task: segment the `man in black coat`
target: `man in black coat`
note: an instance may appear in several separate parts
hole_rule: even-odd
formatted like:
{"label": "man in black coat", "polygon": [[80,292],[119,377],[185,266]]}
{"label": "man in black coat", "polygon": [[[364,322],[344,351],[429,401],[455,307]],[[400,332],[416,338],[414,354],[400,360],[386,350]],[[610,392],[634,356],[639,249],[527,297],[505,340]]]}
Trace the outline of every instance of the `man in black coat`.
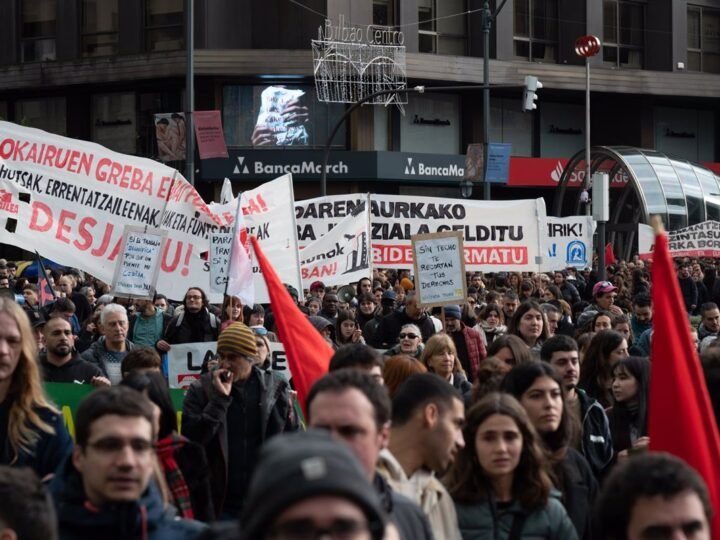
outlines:
{"label": "man in black coat", "polygon": [[424,308],[418,305],[416,296],[414,292],[409,292],[405,298],[405,304],[404,308],[399,309],[384,317],[381,321],[377,329],[373,346],[380,348],[388,349],[399,342],[398,336],[402,327],[406,324],[415,324],[420,330],[425,344],[435,332],[435,327],[431,319],[426,313]]}

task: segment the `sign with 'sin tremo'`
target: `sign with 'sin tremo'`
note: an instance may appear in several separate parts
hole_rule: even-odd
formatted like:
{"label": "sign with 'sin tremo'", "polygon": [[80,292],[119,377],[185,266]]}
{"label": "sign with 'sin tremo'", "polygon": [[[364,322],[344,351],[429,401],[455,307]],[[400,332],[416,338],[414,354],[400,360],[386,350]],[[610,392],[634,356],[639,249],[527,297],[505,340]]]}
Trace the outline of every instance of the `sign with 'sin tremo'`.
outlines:
{"label": "sign with 'sin tremo'", "polygon": [[464,303],[466,296],[466,292],[463,239],[462,233],[457,231],[417,235],[411,237],[416,288],[419,304],[425,306],[437,306]]}
{"label": "sign with 'sin tremo'", "polygon": [[138,227],[126,226],[121,251],[121,257],[116,267],[112,287],[112,293],[116,296],[134,298],[145,298],[150,299],[154,298],[159,269],[160,255],[166,235],[166,231],[157,230],[152,232],[147,232]]}

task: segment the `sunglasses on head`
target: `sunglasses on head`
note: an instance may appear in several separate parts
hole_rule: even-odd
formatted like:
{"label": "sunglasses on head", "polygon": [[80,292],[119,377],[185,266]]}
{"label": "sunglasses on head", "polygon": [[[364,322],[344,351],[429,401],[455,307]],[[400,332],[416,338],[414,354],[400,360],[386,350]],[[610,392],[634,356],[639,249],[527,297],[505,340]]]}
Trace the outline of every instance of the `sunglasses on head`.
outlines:
{"label": "sunglasses on head", "polygon": [[400,333],[399,336],[400,339],[406,339],[404,338],[415,339],[419,337],[419,336],[413,333]]}

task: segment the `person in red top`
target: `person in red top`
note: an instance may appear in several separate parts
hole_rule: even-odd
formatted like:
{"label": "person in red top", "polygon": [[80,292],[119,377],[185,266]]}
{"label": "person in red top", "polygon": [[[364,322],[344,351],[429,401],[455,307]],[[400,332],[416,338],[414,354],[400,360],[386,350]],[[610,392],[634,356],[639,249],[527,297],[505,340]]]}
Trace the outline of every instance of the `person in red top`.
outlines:
{"label": "person in red top", "polygon": [[487,355],[486,348],[480,333],[464,324],[461,319],[461,311],[458,305],[452,305],[444,307],[445,321],[445,330],[452,339],[457,350],[457,356],[466,374],[470,383],[474,383],[479,369],[480,363]]}

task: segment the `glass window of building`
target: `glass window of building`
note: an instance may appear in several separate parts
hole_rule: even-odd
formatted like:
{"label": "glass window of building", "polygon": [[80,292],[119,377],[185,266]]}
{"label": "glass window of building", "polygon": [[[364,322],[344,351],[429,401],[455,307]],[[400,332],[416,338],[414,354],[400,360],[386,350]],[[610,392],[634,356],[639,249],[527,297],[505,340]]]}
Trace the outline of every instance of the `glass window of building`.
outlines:
{"label": "glass window of building", "polygon": [[118,0],[82,0],[82,54],[87,57],[106,56],[117,54],[118,42],[119,19],[118,12]]}
{"label": "glass window of building", "polygon": [[393,26],[396,24],[395,11],[395,0],[373,0],[373,24],[381,26]]}
{"label": "glass window of building", "polygon": [[8,120],[8,106],[7,102],[3,101],[0,101],[0,120]]}
{"label": "glass window of building", "polygon": [[136,154],[136,109],[134,93],[111,93],[95,95],[92,99],[92,140],[112,150],[129,154]]}
{"label": "glass window of building", "polygon": [[557,61],[557,43],[558,39],[557,0],[514,0],[514,57],[528,61],[553,63]]}
{"label": "glass window of building", "polygon": [[146,50],[151,51],[162,51],[179,50],[184,48],[184,0],[146,0],[146,7],[145,21],[146,29]]}
{"label": "glass window of building", "polygon": [[20,58],[21,62],[47,61],[56,59],[56,34],[57,0],[24,0],[20,3],[21,17],[21,41]]}
{"label": "glass window of building", "polygon": [[644,44],[645,8],[643,3],[619,0],[604,0],[603,7],[603,60],[605,64],[619,68],[643,68]]}
{"label": "glass window of building", "polygon": [[15,121],[20,124],[41,129],[59,135],[66,135],[67,129],[66,101],[64,97],[59,97],[55,98],[28,99],[15,101]]}
{"label": "glass window of building", "polygon": [[137,150],[131,153],[136,153],[141,156],[157,158],[158,154],[156,139],[156,130],[153,116],[157,113],[170,113],[183,110],[183,105],[184,101],[183,96],[184,92],[178,90],[176,91],[156,92],[138,93],[136,102],[138,106],[136,118],[137,120]]}
{"label": "glass window of building", "polygon": [[490,125],[489,141],[512,144],[512,156],[533,157],[533,138],[534,128],[533,119],[534,115],[522,112],[518,107],[517,100],[509,99],[499,99],[491,98]]}
{"label": "glass window of building", "polygon": [[418,14],[419,51],[426,53],[457,55],[462,55],[466,54],[467,29],[466,0],[417,0]]}
{"label": "glass window of building", "polygon": [[720,10],[714,10],[699,6],[688,6],[687,17],[687,35],[688,39],[687,66],[688,70],[712,73],[720,73]]}

